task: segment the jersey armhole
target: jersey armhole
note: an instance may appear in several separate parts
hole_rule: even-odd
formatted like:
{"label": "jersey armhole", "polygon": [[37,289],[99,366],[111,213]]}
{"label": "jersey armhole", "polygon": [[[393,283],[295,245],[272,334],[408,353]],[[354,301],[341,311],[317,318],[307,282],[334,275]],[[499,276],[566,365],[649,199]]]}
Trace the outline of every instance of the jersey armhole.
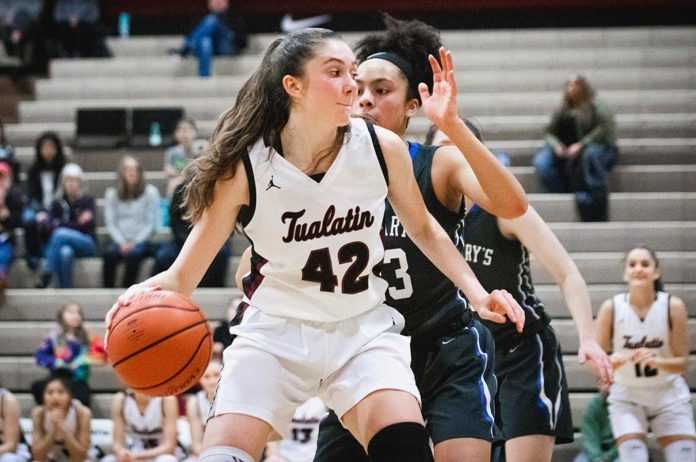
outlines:
{"label": "jersey armhole", "polygon": [[247,179],[249,192],[249,206],[241,206],[238,217],[238,221],[243,227],[247,226],[253,217],[256,205],[256,187],[252,168],[248,153],[242,156],[242,160]]}
{"label": "jersey armhole", "polygon": [[373,125],[370,121],[365,121],[366,125],[372,141],[373,146],[385,180],[388,187],[389,181],[388,172],[382,149],[381,148],[378,137],[377,136]]}

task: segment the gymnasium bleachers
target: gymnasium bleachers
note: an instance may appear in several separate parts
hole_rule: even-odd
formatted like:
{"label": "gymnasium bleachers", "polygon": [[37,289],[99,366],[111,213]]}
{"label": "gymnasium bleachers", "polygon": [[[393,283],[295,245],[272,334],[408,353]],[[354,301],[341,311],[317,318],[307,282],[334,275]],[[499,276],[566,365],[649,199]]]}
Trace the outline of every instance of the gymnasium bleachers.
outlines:
{"label": "gymnasium bleachers", "polygon": [[[696,355],[696,28],[629,28],[615,29],[532,30],[483,32],[449,31],[442,33],[446,44],[454,50],[462,112],[477,119],[490,146],[510,153],[514,172],[530,194],[531,202],[548,222],[571,253],[589,284],[594,310],[606,298],[622,290],[622,258],[625,251],[639,243],[646,243],[659,251],[668,291],[683,298],[689,309],[689,333],[692,352]],[[51,63],[51,78],[36,82],[36,100],[20,103],[18,124],[6,126],[8,138],[16,145],[18,158],[26,167],[33,158],[33,140],[45,129],[57,130],[67,141],[74,137],[76,107],[137,107],[181,105],[196,120],[204,136],[211,132],[218,114],[232,102],[237,90],[259,60],[261,52],[274,36],[253,36],[251,50],[241,57],[215,60],[216,77],[206,80],[197,79],[194,61],[166,56],[166,50],[178,45],[179,37],[137,37],[109,41],[115,56],[112,60],[57,60]],[[579,223],[571,195],[542,194],[531,166],[532,154],[541,145],[542,133],[552,111],[559,103],[564,79],[578,72],[585,74],[598,91],[598,95],[616,112],[621,158],[611,177],[611,220],[607,223]],[[6,305],[0,308],[0,375],[4,384],[19,394],[25,417],[30,409],[29,385],[44,373],[33,363],[33,351],[52,324],[57,306],[70,299],[83,305],[93,333],[102,333],[102,317],[119,292],[100,288],[101,260],[85,258],[76,265],[76,290],[34,290],[32,278],[21,260],[14,264]],[[535,265],[534,277],[564,349],[575,421],[578,425],[594,387],[594,379],[576,360],[577,340],[571,319],[551,278]],[[91,193],[100,198],[105,188],[114,183],[116,165],[124,150],[74,152],[74,158],[86,169]],[[92,386],[95,392],[93,411],[96,417],[108,417],[110,394],[120,386],[109,368],[93,368]],[[205,289],[194,294],[212,319],[220,319],[236,290]],[[165,181],[162,174],[163,150],[135,150],[144,163],[149,180],[162,189]],[[411,136],[421,138],[429,125],[426,119],[418,116],[410,125]],[[569,460],[578,444],[559,450],[554,460]],[[235,237],[232,270],[244,245],[244,237]],[[688,375],[690,385],[696,386],[696,363],[692,362]],[[351,42],[360,36],[352,32],[344,36]]]}

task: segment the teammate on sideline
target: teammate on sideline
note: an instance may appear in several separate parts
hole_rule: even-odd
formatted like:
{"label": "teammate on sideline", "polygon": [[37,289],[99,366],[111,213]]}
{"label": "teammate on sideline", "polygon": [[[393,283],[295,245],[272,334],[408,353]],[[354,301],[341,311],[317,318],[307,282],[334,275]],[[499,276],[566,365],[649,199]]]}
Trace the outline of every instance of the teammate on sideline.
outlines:
{"label": "teammate on sideline", "polygon": [[186,417],[190,427],[191,437],[191,443],[190,456],[186,462],[191,462],[196,461],[201,452],[205,423],[209,415],[216,388],[221,374],[222,365],[217,359],[211,360],[199,382],[201,389],[196,393],[188,397],[186,404]]}
{"label": "teammate on sideline", "polygon": [[[552,276],[559,286],[576,325],[580,342],[578,354],[581,363],[589,362],[602,382],[609,383],[612,379],[611,362],[596,340],[590,300],[585,281],[571,258],[548,226],[531,205],[522,216],[512,219],[495,216],[467,199],[467,212],[464,229],[465,257],[484,287],[502,287],[509,291],[526,311],[525,324],[522,335],[515,331],[515,326],[509,323],[497,324],[483,320],[494,336],[496,347],[495,373],[498,381],[496,400],[496,423],[501,430],[507,462],[537,462],[550,461],[555,443],[567,443],[574,440],[567,385],[560,346],[546,314],[541,300],[536,296],[529,263],[530,252]],[[425,144],[450,145],[451,141],[435,127],[431,127]],[[498,454],[496,460],[502,460],[502,454]],[[478,129],[474,132],[481,139]]]}
{"label": "teammate on sideline", "polygon": [[264,462],[312,462],[316,451],[320,420],[327,414],[327,408],[319,398],[315,397],[309,400],[298,407],[293,416],[290,426],[290,437],[268,443],[266,453],[267,456]]}
{"label": "teammate on sideline", "polygon": [[[325,29],[308,29],[286,35],[270,44],[258,68],[239,92],[235,105],[221,117],[209,151],[195,160],[189,172],[185,203],[195,225],[176,261],[168,270],[128,290],[115,304],[106,319],[140,292],[162,288],[191,294],[220,246],[229,237],[238,218],[253,244],[252,273],[245,281],[245,293],[250,305],[241,324],[232,330],[238,337],[224,355],[225,366],[205,432],[201,462],[250,462],[259,459],[272,428],[283,435],[297,405],[318,394],[335,411],[376,462],[399,460],[405,462],[428,460],[430,449],[419,406],[420,398],[410,367],[408,338],[399,335],[404,320],[398,312],[382,303],[387,284],[372,273],[384,256],[380,233],[385,197],[389,198],[408,233],[445,274],[459,286],[478,309],[504,314],[521,324],[523,313],[508,293],[484,291],[449,238],[425,208],[414,179],[408,153],[401,140],[391,132],[349,117],[357,88],[352,76],[355,58],[347,44]],[[436,86],[431,105],[445,113],[455,102]],[[457,117],[442,126],[456,138],[463,122]],[[254,364],[253,378],[247,365]]]}
{"label": "teammate on sideline", "polygon": [[683,376],[687,369],[689,353],[686,306],[682,300],[664,291],[661,279],[661,271],[657,255],[648,247],[640,246],[629,251],[625,258],[624,279],[628,286],[626,292],[618,294],[603,303],[598,314],[598,340],[607,352],[611,352],[611,360],[615,370],[615,381],[608,392],[609,411],[612,428],[622,462],[647,462],[649,457],[645,439],[650,426],[664,452],[666,462],[696,462],[696,435],[689,388]]}

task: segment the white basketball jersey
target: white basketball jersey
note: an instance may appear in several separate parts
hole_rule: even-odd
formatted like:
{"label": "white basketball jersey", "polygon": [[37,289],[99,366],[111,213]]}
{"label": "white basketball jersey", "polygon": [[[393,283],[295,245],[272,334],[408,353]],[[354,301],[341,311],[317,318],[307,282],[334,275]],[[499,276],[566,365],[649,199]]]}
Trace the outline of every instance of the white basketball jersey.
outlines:
{"label": "white basketball jersey", "polygon": [[316,451],[320,421],[327,414],[327,409],[321,400],[315,397],[306,402],[297,409],[290,425],[290,431],[291,439],[285,439],[279,442],[278,447],[278,452],[282,459],[288,462],[312,462]]}
{"label": "white basketball jersey", "polygon": [[130,441],[130,448],[137,450],[149,449],[158,446],[163,436],[163,407],[162,398],[158,397],[151,399],[142,414],[134,396],[128,393],[124,399],[122,408],[123,416],[126,426],[126,434]]}
{"label": "white basketball jersey", "polygon": [[[613,351],[631,353],[637,349],[642,348],[653,349],[660,357],[673,357],[669,344],[669,294],[664,292],[658,292],[656,299],[647,313],[646,318],[642,321],[628,302],[628,293],[618,294],[613,299],[614,318],[613,325]],[[672,374],[659,370],[629,362],[615,371],[614,379],[616,383],[632,387],[652,387],[658,385],[663,385],[673,381],[679,374]]]}
{"label": "white basketball jersey", "polygon": [[250,191],[250,206],[247,215],[240,215],[244,230],[253,245],[251,273],[244,279],[244,291],[249,304],[270,315],[320,322],[335,322],[359,315],[383,303],[387,283],[373,274],[373,268],[381,262],[384,251],[380,234],[387,192],[386,169],[378,142],[363,119],[352,119],[350,130],[343,145],[330,168],[318,183],[260,140],[252,147],[244,160]]}

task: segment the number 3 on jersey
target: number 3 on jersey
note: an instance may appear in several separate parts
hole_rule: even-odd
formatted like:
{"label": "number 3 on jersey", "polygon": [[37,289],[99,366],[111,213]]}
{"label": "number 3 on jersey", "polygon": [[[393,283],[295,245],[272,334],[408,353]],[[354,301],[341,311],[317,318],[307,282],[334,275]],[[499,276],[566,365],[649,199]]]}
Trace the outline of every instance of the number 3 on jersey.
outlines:
{"label": "number 3 on jersey", "polygon": [[[345,294],[356,294],[368,289],[368,275],[362,275],[369,262],[369,247],[362,242],[357,241],[343,245],[338,252],[338,264],[350,264],[341,281],[341,292]],[[320,290],[324,292],[334,292],[338,284],[338,279],[334,271],[329,247],[314,250],[310,253],[306,263],[302,270],[302,280],[320,283]]]}
{"label": "number 3 on jersey", "polygon": [[[409,267],[407,257],[404,251],[399,248],[394,248],[390,249],[386,249],[385,252],[384,261],[385,265],[390,265],[392,262],[397,261],[399,265],[394,265],[394,280],[386,279],[389,284],[388,293],[392,299],[397,300],[408,298],[413,295],[413,285],[408,271]],[[400,288],[394,285],[398,281],[400,282],[399,286],[404,286]]]}

